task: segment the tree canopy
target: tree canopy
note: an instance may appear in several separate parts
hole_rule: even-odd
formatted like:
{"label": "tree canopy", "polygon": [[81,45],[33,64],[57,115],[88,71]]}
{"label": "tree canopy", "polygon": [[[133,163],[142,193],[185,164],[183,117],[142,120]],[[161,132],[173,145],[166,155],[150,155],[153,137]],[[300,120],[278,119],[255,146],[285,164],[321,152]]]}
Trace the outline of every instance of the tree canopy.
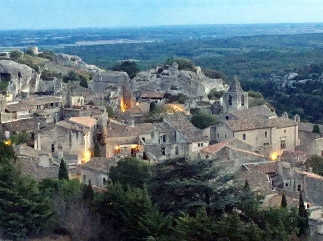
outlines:
{"label": "tree canopy", "polygon": [[125,60],[127,61],[118,62],[114,65],[113,70],[116,71],[123,71],[127,73],[130,79],[133,79],[140,70],[135,61]]}

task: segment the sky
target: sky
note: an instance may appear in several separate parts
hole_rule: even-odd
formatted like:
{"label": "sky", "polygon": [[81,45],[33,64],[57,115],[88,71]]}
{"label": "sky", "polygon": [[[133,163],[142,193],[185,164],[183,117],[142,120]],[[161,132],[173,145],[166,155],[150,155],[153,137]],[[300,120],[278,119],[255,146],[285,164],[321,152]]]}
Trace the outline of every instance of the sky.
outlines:
{"label": "sky", "polygon": [[208,24],[239,24],[262,23],[296,23],[323,22],[323,0],[0,0],[0,29],[68,29],[90,27],[159,26],[164,25],[185,25]]}

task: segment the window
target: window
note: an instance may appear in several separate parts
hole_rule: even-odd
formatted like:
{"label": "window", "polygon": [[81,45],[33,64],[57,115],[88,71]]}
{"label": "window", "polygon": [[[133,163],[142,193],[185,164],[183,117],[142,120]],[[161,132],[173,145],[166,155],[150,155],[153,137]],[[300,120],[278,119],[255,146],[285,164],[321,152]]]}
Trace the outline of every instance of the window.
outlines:
{"label": "window", "polygon": [[217,136],[218,140],[220,137],[220,135],[218,133]]}
{"label": "window", "polygon": [[298,185],[298,191],[301,191],[301,185]]}
{"label": "window", "polygon": [[284,134],[286,134],[286,130],[284,130]]}
{"label": "window", "polygon": [[267,138],[267,132],[265,132],[265,138]]}
{"label": "window", "polygon": [[203,143],[198,143],[198,147],[203,147]]}
{"label": "window", "polygon": [[179,155],[179,147],[177,146],[175,146],[175,155]]}
{"label": "window", "polygon": [[161,147],[161,155],[166,155],[166,148],[165,147]]}
{"label": "window", "polygon": [[242,95],[241,98],[241,106],[244,106],[245,105],[244,100],[244,95]]}
{"label": "window", "polygon": [[166,135],[164,134],[165,135],[161,135],[160,138],[160,143],[165,143],[166,141]]}
{"label": "window", "polygon": [[103,178],[103,185],[106,185],[107,183],[107,182],[106,178]]}
{"label": "window", "polygon": [[228,101],[229,105],[232,105],[232,96],[230,94],[229,97]]}
{"label": "window", "polygon": [[286,149],[286,143],[285,139],[281,139],[281,149]]}
{"label": "window", "polygon": [[285,187],[288,187],[288,183],[285,183]]}
{"label": "window", "polygon": [[224,139],[228,138],[227,137],[226,133],[225,135],[224,133]]}
{"label": "window", "polygon": [[51,148],[52,153],[55,152],[55,144],[53,144],[52,143]]}
{"label": "window", "polygon": [[262,145],[266,146],[269,146],[269,143],[265,143]]}
{"label": "window", "polygon": [[321,156],[323,156],[323,149],[321,152]]}
{"label": "window", "polygon": [[246,134],[243,134],[243,140],[246,140]]}
{"label": "window", "polygon": [[140,139],[144,142],[145,142],[145,138],[143,137]]}

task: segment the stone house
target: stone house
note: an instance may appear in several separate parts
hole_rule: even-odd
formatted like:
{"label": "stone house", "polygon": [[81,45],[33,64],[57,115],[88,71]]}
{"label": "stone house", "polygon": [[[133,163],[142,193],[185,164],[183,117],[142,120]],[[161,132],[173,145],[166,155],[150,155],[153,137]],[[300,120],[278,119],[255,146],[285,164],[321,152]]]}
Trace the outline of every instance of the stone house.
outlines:
{"label": "stone house", "polygon": [[105,138],[106,148],[106,156],[107,158],[111,157],[115,155],[126,156],[130,156],[142,158],[144,150],[144,143],[148,141],[149,142],[151,138],[151,131],[153,127],[151,123],[145,123],[129,125],[118,122],[110,119],[108,123],[107,132],[107,137]]}
{"label": "stone house", "polygon": [[[297,148],[297,150],[301,151],[306,152],[313,155],[323,156],[323,135],[320,133],[312,133],[314,124],[310,123],[308,123],[298,122],[299,126],[299,134],[300,144]],[[322,125],[318,125],[320,129],[321,133],[323,131],[323,127]]]}
{"label": "stone house", "polygon": [[234,173],[240,169],[243,164],[253,162],[262,162],[267,161],[267,158],[255,152],[255,147],[247,143],[236,138],[232,138],[222,142],[202,148],[200,151],[200,155],[202,159],[211,159],[215,161],[215,163],[225,166],[228,171]]}
{"label": "stone house", "polygon": [[297,145],[299,145],[298,132],[298,123],[290,119],[286,118],[278,117],[267,119],[257,118],[230,120],[223,122],[217,126],[214,135],[216,141],[219,142],[223,141],[229,138],[233,138],[234,137],[244,141],[251,145],[255,146],[257,150],[267,156],[274,152],[280,152],[285,149],[289,150],[294,151]]}
{"label": "stone house", "polygon": [[62,104],[63,102],[61,97],[55,96],[47,96],[43,97],[38,97],[22,99],[21,102],[27,104],[32,107],[30,112],[34,115],[37,116],[45,122],[48,123],[55,123],[60,120],[62,119]]}
{"label": "stone house", "polygon": [[145,119],[145,115],[149,112],[150,108],[150,107],[149,103],[145,102],[140,102],[142,103],[137,102],[137,104],[126,111],[124,113],[123,118],[127,120],[132,120],[136,123],[139,123],[144,121]]}
{"label": "stone house", "polygon": [[[199,158],[201,149],[209,145],[209,140],[208,136],[203,135],[203,131],[195,127],[189,120],[184,113],[180,112],[175,113],[164,116],[163,122],[168,125],[175,130],[174,134],[174,144],[179,146],[179,148],[181,144],[183,146],[181,155],[189,156],[191,159],[195,159]],[[166,154],[169,153],[166,149]],[[175,152],[176,154],[176,149]]]}
{"label": "stone house", "polygon": [[59,166],[59,163],[53,161],[53,158],[51,153],[46,152],[39,150],[33,148],[25,145],[24,145],[21,144],[14,147],[14,150],[18,157],[19,156],[26,156],[32,158],[35,163],[39,166],[44,167],[48,167],[55,166],[53,165]]}
{"label": "stone house", "polygon": [[151,91],[141,91],[140,96],[138,102],[145,102],[149,103],[153,102],[158,106],[165,103],[165,92],[161,91],[160,92],[156,91],[155,92]]}
{"label": "stone house", "polygon": [[33,117],[33,113],[32,115],[31,111],[33,107],[26,103],[18,102],[10,102],[12,103],[7,103],[5,107],[3,112],[1,112],[1,123],[4,123],[22,119],[26,118]]}
{"label": "stone house", "polygon": [[116,165],[116,162],[114,158],[98,157],[92,157],[89,162],[85,163],[81,165],[81,174],[82,182],[86,184],[90,182],[93,187],[101,188],[105,188],[106,184],[109,179],[109,175],[108,177],[110,167]]}
{"label": "stone house", "polygon": [[87,162],[91,157],[93,150],[93,138],[97,136],[95,136],[96,121],[93,117],[74,117],[67,121],[61,121],[55,124],[40,130],[37,137],[35,141],[35,148],[51,153],[52,153],[53,157],[59,159],[64,158],[67,164],[75,163],[76,164],[80,164],[83,162]]}

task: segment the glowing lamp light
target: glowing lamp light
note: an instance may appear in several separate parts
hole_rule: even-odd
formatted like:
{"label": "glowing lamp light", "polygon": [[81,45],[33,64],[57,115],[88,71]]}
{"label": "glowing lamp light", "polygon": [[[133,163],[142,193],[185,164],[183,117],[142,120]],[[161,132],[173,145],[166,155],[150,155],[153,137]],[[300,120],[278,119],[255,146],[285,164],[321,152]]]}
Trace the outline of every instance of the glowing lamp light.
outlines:
{"label": "glowing lamp light", "polygon": [[115,146],[114,148],[116,151],[120,150],[120,147],[119,146]]}
{"label": "glowing lamp light", "polygon": [[136,145],[131,145],[132,150],[133,149],[135,149],[139,146],[135,144]]}
{"label": "glowing lamp light", "polygon": [[11,144],[11,140],[9,139],[5,140],[4,139],[4,143],[6,146],[10,146]]}
{"label": "glowing lamp light", "polygon": [[139,106],[140,103],[138,102],[136,102],[136,106]]}
{"label": "glowing lamp light", "polygon": [[84,152],[84,161],[87,162],[91,159],[91,152],[88,150]]}
{"label": "glowing lamp light", "polygon": [[278,155],[276,154],[278,153],[274,152],[271,154],[271,160],[275,161],[276,160]]}

